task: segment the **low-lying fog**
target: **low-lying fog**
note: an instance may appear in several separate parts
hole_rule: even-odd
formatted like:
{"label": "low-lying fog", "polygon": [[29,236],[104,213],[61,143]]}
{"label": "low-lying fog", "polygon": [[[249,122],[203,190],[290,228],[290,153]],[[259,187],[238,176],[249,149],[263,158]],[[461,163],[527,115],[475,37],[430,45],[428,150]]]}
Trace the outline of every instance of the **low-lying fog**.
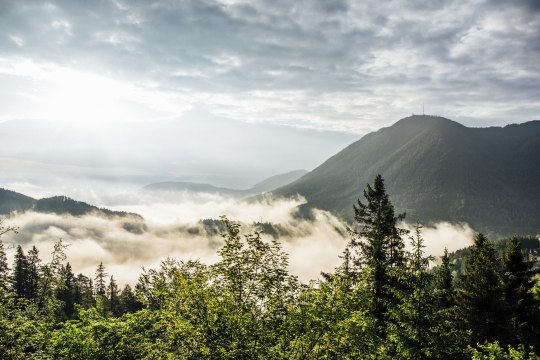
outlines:
{"label": "low-lying fog", "polygon": [[[223,242],[215,221],[202,222],[201,219],[216,219],[225,214],[229,219],[243,223],[245,232],[254,230],[254,222],[274,224],[273,235],[268,233],[264,237],[278,236],[284,251],[288,253],[290,271],[304,281],[317,278],[321,271],[330,271],[340,263],[340,257],[349,239],[345,224],[328,212],[316,209],[312,220],[301,219],[296,216],[299,206],[305,202],[303,198],[287,199],[274,199],[263,197],[257,200],[241,200],[213,194],[173,193],[147,193],[125,190],[106,193],[81,196],[80,200],[94,199],[93,204],[115,210],[134,212],[143,216],[144,220],[134,216],[123,218],[117,217],[109,218],[93,215],[79,217],[29,212],[12,216],[5,223],[20,227],[18,234],[8,233],[1,238],[4,242],[12,245],[21,244],[26,252],[34,245],[40,250],[40,257],[45,261],[49,260],[53,243],[60,239],[69,245],[66,250],[67,256],[75,272],[93,277],[97,265],[102,261],[108,273],[115,276],[119,283],[135,283],[143,267],[148,268],[156,267],[167,257],[186,259],[199,259],[206,263],[215,262],[218,258],[216,253]],[[474,234],[473,230],[466,224],[452,224],[443,222],[424,227],[422,232],[428,254],[440,256],[446,246],[451,251],[470,245]],[[11,263],[14,250],[12,246],[8,254]],[[411,230],[414,225],[402,224]]]}

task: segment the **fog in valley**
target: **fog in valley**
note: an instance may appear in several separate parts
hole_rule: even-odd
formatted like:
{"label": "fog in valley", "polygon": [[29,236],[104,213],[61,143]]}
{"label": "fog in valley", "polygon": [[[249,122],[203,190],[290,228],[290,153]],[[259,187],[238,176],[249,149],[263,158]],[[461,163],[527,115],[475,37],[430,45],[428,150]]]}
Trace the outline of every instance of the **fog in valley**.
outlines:
{"label": "fog in valley", "polygon": [[[299,206],[305,203],[305,199],[298,197],[290,199],[275,199],[268,195],[249,199],[239,199],[216,194],[177,192],[146,192],[131,188],[112,187],[97,190],[88,185],[75,190],[71,186],[72,194],[101,207],[140,214],[144,218],[134,215],[123,217],[107,217],[99,215],[72,216],[29,212],[11,215],[5,222],[19,227],[19,233],[4,234],[3,241],[12,246],[8,253],[10,260],[14,250],[14,245],[21,244],[26,252],[34,245],[38,248],[43,261],[50,261],[53,244],[60,239],[67,245],[66,255],[75,272],[93,276],[96,267],[101,261],[106,266],[108,273],[121,283],[135,284],[143,268],[156,268],[167,256],[185,260],[199,260],[208,264],[218,261],[217,252],[223,244],[222,236],[223,228],[219,226],[219,218],[224,215],[229,219],[243,224],[243,233],[262,231],[266,240],[276,237],[289,257],[289,270],[303,281],[319,278],[321,271],[331,271],[341,263],[340,257],[350,238],[346,224],[330,213],[322,210],[314,210],[312,220],[298,216]],[[444,222],[423,227],[422,235],[426,242],[426,252],[439,257],[446,246],[451,251],[470,245],[474,232],[467,224],[452,224]],[[412,230],[414,226],[405,222],[402,227]]]}

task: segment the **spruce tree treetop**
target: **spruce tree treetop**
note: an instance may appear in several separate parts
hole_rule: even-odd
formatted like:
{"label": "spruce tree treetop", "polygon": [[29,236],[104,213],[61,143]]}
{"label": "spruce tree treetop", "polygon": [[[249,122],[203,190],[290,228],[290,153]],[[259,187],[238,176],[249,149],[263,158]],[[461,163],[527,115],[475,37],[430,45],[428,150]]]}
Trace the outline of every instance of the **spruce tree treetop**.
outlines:
{"label": "spruce tree treetop", "polygon": [[[360,247],[361,256],[361,260],[368,263],[373,261],[382,262],[382,265],[389,266],[402,265],[404,262],[404,243],[400,236],[407,234],[409,231],[397,227],[398,222],[402,221],[405,217],[404,213],[396,216],[393,206],[386,192],[383,177],[379,174],[375,179],[372,187],[369,183],[363,193],[367,203],[365,204],[359,199],[356,205],[353,205],[354,211],[354,217],[357,223],[357,229],[352,232],[354,237],[350,244],[354,247]],[[359,241],[357,240],[367,239],[367,241]]]}
{"label": "spruce tree treetop", "polygon": [[352,238],[348,246],[354,250],[353,266],[355,271],[363,273],[370,285],[365,289],[369,294],[370,303],[366,305],[366,309],[373,318],[376,334],[383,340],[386,336],[386,327],[389,319],[388,312],[389,307],[396,305],[395,290],[401,286],[398,272],[391,273],[391,269],[404,267],[405,263],[404,240],[400,237],[408,232],[397,227],[397,223],[404,218],[404,214],[395,215],[394,208],[389,199],[384,186],[384,182],[381,175],[377,175],[372,186],[368,184],[363,193],[367,203],[365,204],[358,200],[357,205],[353,206],[358,229],[351,231]]}

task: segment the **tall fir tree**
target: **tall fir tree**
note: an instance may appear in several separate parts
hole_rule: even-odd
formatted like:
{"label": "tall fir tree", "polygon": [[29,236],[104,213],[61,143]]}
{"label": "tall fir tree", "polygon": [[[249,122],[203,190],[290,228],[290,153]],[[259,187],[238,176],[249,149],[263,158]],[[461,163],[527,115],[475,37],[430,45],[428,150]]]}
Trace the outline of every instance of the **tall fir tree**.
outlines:
{"label": "tall fir tree", "polygon": [[126,284],[122,290],[120,294],[120,306],[122,314],[127,313],[132,313],[142,309],[142,304],[137,300],[134,292],[129,284]]}
{"label": "tall fir tree", "polygon": [[398,267],[391,269],[401,280],[402,286],[394,289],[394,293],[398,301],[398,305],[389,309],[392,321],[389,325],[388,333],[390,341],[395,345],[395,358],[413,359],[421,360],[434,358],[445,349],[438,349],[439,325],[440,320],[436,311],[435,295],[432,288],[433,276],[429,271],[429,263],[433,258],[424,254],[424,241],[421,235],[421,225],[416,223],[414,235],[410,237],[412,250],[407,257],[407,264],[406,268]]}
{"label": "tall fir tree", "polygon": [[57,290],[57,297],[62,303],[62,310],[64,315],[66,319],[72,319],[75,313],[75,281],[71,266],[69,262],[68,262],[65,267],[63,266],[60,274],[61,278],[61,282],[60,286]]}
{"label": "tall fir tree", "polygon": [[0,239],[0,291],[1,295],[6,293],[9,287],[9,269],[7,257],[4,244]]}
{"label": "tall fir tree", "polygon": [[27,291],[28,266],[28,262],[24,253],[21,246],[18,245],[15,252],[13,269],[12,280],[12,288],[15,294],[19,298],[25,298]]}
{"label": "tall fir tree", "polygon": [[119,293],[118,287],[115,281],[113,275],[112,277],[111,275],[109,284],[107,288],[108,302],[108,307],[107,305],[108,310],[112,316],[120,316],[121,314],[120,302]]}
{"label": "tall fir tree", "polygon": [[96,270],[95,276],[94,281],[95,279],[94,287],[95,291],[95,299],[96,303],[95,305],[97,310],[102,316],[106,316],[109,306],[107,298],[107,291],[106,278],[108,275],[105,270],[105,267],[101,261]]}
{"label": "tall fir tree", "polygon": [[363,193],[366,200],[366,205],[359,200],[357,204],[353,206],[357,225],[357,230],[350,230],[353,236],[348,246],[356,250],[354,262],[355,267],[368,274],[368,282],[371,302],[368,306],[368,312],[374,318],[375,330],[378,335],[384,338],[386,333],[386,324],[388,320],[388,307],[397,304],[392,291],[398,287],[400,281],[389,269],[396,267],[403,266],[405,262],[404,243],[402,237],[407,231],[397,227],[398,222],[404,219],[405,214],[395,215],[394,208],[386,192],[382,175],[377,175],[372,186],[368,184]]}
{"label": "tall fir tree", "polygon": [[39,257],[39,251],[34,245],[28,252],[26,257],[27,261],[27,274],[26,293],[25,297],[28,299],[34,299],[37,297],[39,281],[40,275],[39,274],[41,261]]}
{"label": "tall fir tree", "polygon": [[452,308],[455,304],[454,295],[454,290],[452,270],[452,266],[451,266],[447,248],[444,249],[444,254],[441,258],[441,264],[437,267],[435,271],[434,284],[434,289],[436,296],[437,301],[440,309],[448,309]]}
{"label": "tall fir tree", "polygon": [[105,270],[105,268],[102,262],[101,261],[96,270],[94,279],[95,281],[94,285],[95,287],[95,292],[96,296],[100,296],[104,297],[107,295],[107,291],[106,278],[108,275]]}
{"label": "tall fir tree", "polygon": [[497,341],[504,343],[507,337],[507,309],[504,294],[500,261],[493,244],[480,232],[475,236],[473,245],[471,249],[471,256],[466,260],[464,272],[459,280],[456,295],[456,311],[461,329],[470,333],[470,345],[474,346],[478,343]]}
{"label": "tall fir tree", "polygon": [[506,301],[509,307],[511,335],[510,343],[515,346],[521,343],[529,344],[534,346],[536,351],[540,353],[540,303],[534,296],[532,291],[535,285],[535,277],[536,271],[533,270],[533,263],[527,260],[522,252],[521,243],[517,237],[513,237],[510,241],[504,257],[504,292]]}
{"label": "tall fir tree", "polygon": [[78,274],[74,279],[74,302],[80,305],[83,309],[87,309],[95,306],[96,303],[94,295],[94,290],[93,286],[92,279],[82,274]]}

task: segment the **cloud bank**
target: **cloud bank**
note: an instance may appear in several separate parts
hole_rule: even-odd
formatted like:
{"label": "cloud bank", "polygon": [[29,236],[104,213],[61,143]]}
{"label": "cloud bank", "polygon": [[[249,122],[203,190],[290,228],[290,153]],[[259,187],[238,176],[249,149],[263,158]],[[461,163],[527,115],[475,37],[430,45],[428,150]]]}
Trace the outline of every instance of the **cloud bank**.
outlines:
{"label": "cloud bank", "polygon": [[180,116],[187,111],[203,108],[216,115],[249,122],[261,121],[319,128],[350,130],[362,133],[385,126],[412,112],[420,113],[424,102],[428,113],[444,115],[469,125],[492,125],[529,120],[538,116],[540,108],[540,46],[540,8],[537,1],[508,1],[472,0],[387,2],[335,0],[321,2],[313,1],[237,0],[141,1],[106,0],[97,2],[77,1],[2,1],[0,19],[0,70],[1,118],[25,118],[39,115],[75,121],[84,119],[106,123],[108,119],[160,119]]}
{"label": "cloud bank", "polygon": [[[50,255],[54,242],[61,238],[67,245],[67,256],[75,271],[93,276],[97,265],[102,261],[109,273],[121,283],[135,283],[143,267],[152,268],[168,257],[183,259],[199,259],[208,264],[218,260],[217,252],[223,241],[215,222],[202,222],[198,219],[214,219],[220,215],[227,214],[230,220],[239,221],[244,224],[244,232],[262,229],[253,222],[271,223],[274,230],[262,235],[268,239],[272,236],[277,236],[289,258],[289,270],[303,281],[317,278],[321,271],[330,272],[341,262],[340,257],[349,239],[345,224],[328,212],[314,209],[313,220],[300,219],[297,215],[298,206],[303,203],[304,199],[276,200],[266,198],[256,201],[247,201],[205,194],[177,194],[177,197],[165,196],[168,200],[145,207],[141,204],[149,198],[138,198],[138,209],[147,213],[146,221],[136,217],[119,218],[109,218],[93,215],[78,217],[30,212],[16,215],[8,219],[9,223],[20,227],[19,234],[6,234],[2,240],[10,244],[21,244],[26,251],[35,245],[40,251],[41,256],[46,262]],[[423,229],[422,235],[426,241],[428,253],[440,256],[445,246],[451,251],[471,244],[473,232],[466,224],[441,223]],[[191,217],[186,215],[191,209]],[[122,208],[129,211],[135,208]],[[168,217],[162,214],[175,214]]]}

